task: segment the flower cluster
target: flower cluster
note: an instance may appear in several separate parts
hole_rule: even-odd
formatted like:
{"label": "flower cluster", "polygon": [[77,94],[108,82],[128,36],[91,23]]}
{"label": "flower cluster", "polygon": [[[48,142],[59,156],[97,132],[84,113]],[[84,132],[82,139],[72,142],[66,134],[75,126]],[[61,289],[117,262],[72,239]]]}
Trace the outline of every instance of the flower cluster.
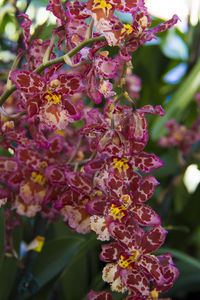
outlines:
{"label": "flower cluster", "polygon": [[159,145],[163,147],[168,147],[177,146],[181,152],[185,155],[189,154],[189,153],[194,145],[200,142],[200,118],[199,114],[200,110],[200,93],[197,93],[195,98],[196,98],[198,105],[198,110],[199,110],[197,119],[194,121],[191,127],[187,129],[184,125],[180,124],[179,124],[173,119],[170,120],[165,123],[165,127],[167,128],[168,132],[168,136],[166,137],[167,136],[162,137],[159,141]]}
{"label": "flower cluster", "polygon": [[[155,177],[148,173],[164,164],[155,154],[143,151],[149,138],[146,114],[163,116],[164,112],[161,106],[146,105],[137,109],[133,97],[138,99],[141,86],[140,78],[132,73],[131,55],[138,47],[155,38],[156,34],[170,28],[179,20],[175,14],[169,21],[150,29],[151,19],[143,0],[96,0],[67,2],[65,10],[60,0],[50,0],[47,9],[53,13],[57,20],[57,27],[53,29],[51,41],[36,40],[31,43],[30,34],[31,20],[23,13],[24,49],[20,49],[20,55],[24,54],[24,68],[12,70],[9,78],[15,86],[16,91],[11,95],[14,89],[10,88],[10,97],[1,109],[1,146],[10,153],[10,157],[0,157],[0,204],[10,207],[10,213],[14,211],[20,216],[34,217],[37,213],[43,218],[48,218],[55,221],[61,216],[64,222],[71,230],[85,234],[92,230],[98,234],[97,239],[111,242],[103,245],[100,259],[108,264],[103,268],[103,281],[110,283],[112,291],[127,292],[126,300],[136,299],[157,300],[160,293],[167,291],[173,284],[178,274],[170,253],[157,256],[153,254],[163,243],[167,233],[162,227],[160,217],[146,202],[151,198],[158,183]],[[115,11],[132,14],[132,24],[124,24],[114,15]],[[91,291],[88,295],[88,299],[113,299],[109,293]],[[60,57],[56,57],[56,48],[62,50],[64,46],[67,53]],[[112,46],[118,46],[118,53],[113,57],[110,52]],[[5,101],[7,92],[2,95],[1,104]],[[121,97],[128,105],[119,104]],[[55,44],[55,36],[59,40]]]}

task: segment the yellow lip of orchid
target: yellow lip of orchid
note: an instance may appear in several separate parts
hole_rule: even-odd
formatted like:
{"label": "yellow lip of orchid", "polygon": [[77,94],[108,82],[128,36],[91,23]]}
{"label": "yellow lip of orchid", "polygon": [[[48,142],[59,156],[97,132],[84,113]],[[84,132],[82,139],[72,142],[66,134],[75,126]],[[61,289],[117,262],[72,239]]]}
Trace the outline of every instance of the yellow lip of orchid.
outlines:
{"label": "yellow lip of orchid", "polygon": [[126,158],[118,159],[119,158],[114,158],[113,160],[114,168],[117,168],[119,172],[122,172],[122,170],[125,171],[129,168],[128,161]]}
{"label": "yellow lip of orchid", "polygon": [[158,300],[158,292],[156,290],[152,290],[149,295],[148,300]]}
{"label": "yellow lip of orchid", "polygon": [[102,9],[105,15],[108,16],[109,14],[110,9],[112,9],[112,5],[106,2],[108,1],[105,0],[94,0],[94,3],[92,9],[94,10],[98,9]]}
{"label": "yellow lip of orchid", "polygon": [[44,185],[46,182],[47,181],[45,177],[43,177],[43,175],[41,173],[33,171],[31,175],[31,180],[35,182],[36,183],[41,184],[39,185]]}
{"label": "yellow lip of orchid", "polygon": [[130,34],[133,32],[133,27],[129,24],[125,24],[122,26],[124,26],[122,30],[121,29],[121,34],[125,33],[129,35]]}
{"label": "yellow lip of orchid", "polygon": [[118,263],[120,267],[127,269],[132,269],[132,268],[131,264],[135,262],[135,261],[134,257],[131,256],[126,259],[125,258],[122,254],[120,257],[120,259]]}
{"label": "yellow lip of orchid", "polygon": [[124,210],[125,211],[127,210],[125,206],[118,206],[114,204],[112,204],[110,209],[109,214],[111,216],[115,219],[119,219],[119,220],[124,216],[125,216]]}
{"label": "yellow lip of orchid", "polygon": [[61,94],[57,94],[57,93],[51,91],[47,91],[45,94],[45,99],[48,100],[49,105],[50,104],[56,104],[60,102],[61,98]]}

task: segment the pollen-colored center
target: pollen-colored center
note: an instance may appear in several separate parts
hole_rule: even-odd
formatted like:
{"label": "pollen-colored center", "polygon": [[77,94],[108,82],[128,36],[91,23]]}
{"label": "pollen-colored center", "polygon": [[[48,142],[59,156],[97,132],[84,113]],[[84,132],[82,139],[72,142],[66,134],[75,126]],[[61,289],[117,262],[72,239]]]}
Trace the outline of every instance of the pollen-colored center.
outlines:
{"label": "pollen-colored center", "polygon": [[129,35],[130,34],[133,32],[133,27],[132,26],[128,24],[124,24],[123,26],[124,26],[122,30],[121,31],[122,34],[125,33]]}
{"label": "pollen-colored center", "polygon": [[131,249],[133,250],[129,251],[135,262],[136,260],[137,262],[138,257],[139,259],[140,253],[137,249]]}
{"label": "pollen-colored center", "polygon": [[120,171],[118,172],[126,171],[129,167],[128,162],[127,164],[128,160],[126,158],[118,159],[119,158],[114,158],[113,160],[114,168],[116,168]]}
{"label": "pollen-colored center", "polygon": [[33,171],[35,172],[32,172],[31,176],[31,180],[35,182],[36,183],[41,184],[39,185],[44,185],[46,182],[46,178],[44,177],[43,176],[41,173],[37,172]]}
{"label": "pollen-colored center", "polygon": [[130,196],[127,194],[123,195],[120,199],[120,200],[127,209],[130,205],[132,201],[131,200]]}
{"label": "pollen-colored center", "polygon": [[106,2],[108,1],[104,0],[94,0],[94,3],[92,8],[94,9],[92,10],[101,9],[102,9],[104,13],[108,16],[109,14],[110,9],[112,9],[112,5]]}
{"label": "pollen-colored center", "polygon": [[42,161],[39,165],[40,170],[44,170],[48,165],[46,161]]}
{"label": "pollen-colored center", "polygon": [[97,190],[93,191],[90,195],[90,198],[91,200],[95,198],[96,197],[101,197],[103,193],[101,192],[103,191]]}
{"label": "pollen-colored center", "polygon": [[118,206],[114,204],[112,204],[110,209],[109,214],[111,216],[115,219],[119,219],[119,220],[125,215],[124,211],[126,211],[126,207],[124,206]]}
{"label": "pollen-colored center", "polygon": [[126,258],[122,255],[121,254],[120,259],[118,263],[120,267],[128,269],[132,269],[132,268],[131,264],[135,262],[135,261],[134,257],[130,256],[127,258]]}
{"label": "pollen-colored center", "polygon": [[184,137],[186,130],[187,129],[183,126],[182,126],[178,129],[180,130],[178,130],[171,135],[178,141],[182,141]]}
{"label": "pollen-colored center", "polygon": [[148,300],[157,300],[158,298],[158,292],[156,290],[152,290],[149,295]]}
{"label": "pollen-colored center", "polygon": [[139,24],[141,27],[146,28],[148,24],[148,20],[146,16],[143,16],[141,19],[140,17]]}
{"label": "pollen-colored center", "polygon": [[56,104],[60,102],[61,98],[61,94],[56,93],[51,91],[47,91],[45,94],[45,99],[48,100],[49,105],[50,104]]}
{"label": "pollen-colored center", "polygon": [[56,88],[60,86],[60,81],[57,79],[53,79],[50,83],[50,87],[55,89]]}

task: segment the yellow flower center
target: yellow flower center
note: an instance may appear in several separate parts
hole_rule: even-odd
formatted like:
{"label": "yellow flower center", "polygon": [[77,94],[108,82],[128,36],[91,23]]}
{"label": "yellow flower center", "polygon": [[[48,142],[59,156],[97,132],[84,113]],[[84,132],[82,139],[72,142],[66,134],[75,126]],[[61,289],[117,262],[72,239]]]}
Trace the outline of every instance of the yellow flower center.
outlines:
{"label": "yellow flower center", "polygon": [[124,24],[123,26],[124,26],[122,30],[121,29],[121,34],[126,33],[127,34],[131,34],[133,31],[133,27],[132,26],[128,24]]}
{"label": "yellow flower center", "polygon": [[126,211],[126,207],[124,206],[118,206],[114,204],[112,204],[110,209],[109,214],[111,216],[116,220],[117,219],[121,220],[121,218],[126,214],[122,211]]}
{"label": "yellow flower center", "polygon": [[106,0],[94,0],[94,3],[92,8],[94,9],[92,10],[98,9],[102,9],[104,13],[108,16],[109,14],[110,9],[112,9],[112,5],[106,2]]}
{"label": "yellow flower center", "polygon": [[57,93],[51,91],[47,91],[45,94],[45,99],[48,100],[49,105],[50,104],[56,104],[60,102],[61,98],[61,94],[57,94]]}
{"label": "yellow flower center", "polygon": [[44,185],[46,182],[47,181],[45,177],[43,177],[43,175],[41,173],[37,172],[33,171],[35,172],[32,172],[31,176],[31,180],[35,182],[36,183],[41,184],[39,185]]}
{"label": "yellow flower center", "polygon": [[128,160],[126,158],[118,159],[119,158],[115,158],[113,159],[114,167],[115,168],[116,168],[120,171],[118,172],[126,171],[129,167],[128,162],[127,164]]}
{"label": "yellow flower center", "polygon": [[183,136],[181,134],[175,133],[174,132],[173,137],[178,141],[179,141],[183,140]]}
{"label": "yellow flower center", "polygon": [[183,140],[186,130],[187,129],[183,126],[181,126],[177,132],[174,132],[172,136],[178,141],[179,141]]}
{"label": "yellow flower center", "polygon": [[149,295],[148,300],[157,300],[158,298],[158,292],[156,290],[152,290]]}
{"label": "yellow flower center", "polygon": [[118,263],[120,267],[130,269],[132,269],[132,266],[129,264],[135,263],[139,257],[140,255],[139,251],[135,249],[131,250],[130,253],[131,255],[127,258],[126,258],[122,255],[121,254],[120,259]]}
{"label": "yellow flower center", "polygon": [[126,259],[122,254],[120,257],[119,263],[118,263],[120,267],[128,269],[132,269],[132,267],[133,266],[129,265],[135,262],[134,257],[130,256],[130,257]]}
{"label": "yellow flower center", "polygon": [[64,137],[65,135],[65,134],[64,130],[60,130],[58,129],[54,131],[54,133]]}

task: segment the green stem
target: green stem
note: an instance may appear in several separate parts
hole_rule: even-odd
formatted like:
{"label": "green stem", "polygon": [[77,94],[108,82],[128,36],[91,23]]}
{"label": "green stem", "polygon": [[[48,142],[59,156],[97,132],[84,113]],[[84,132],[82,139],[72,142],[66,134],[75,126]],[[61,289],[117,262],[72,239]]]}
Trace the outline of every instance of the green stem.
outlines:
{"label": "green stem", "polygon": [[[96,42],[105,40],[105,38],[104,36],[100,36],[100,37],[93,38],[86,40],[85,40],[76,47],[67,53],[67,56],[72,57],[77,53],[83,48],[89,44]],[[66,54],[62,56],[52,60],[50,60],[44,64],[40,65],[37,69],[33,70],[38,74],[42,72],[45,69],[51,66],[51,65],[64,62],[64,58]]]}
{"label": "green stem", "polygon": [[3,104],[12,93],[17,89],[15,85],[12,85],[11,87],[4,92],[0,98],[0,106],[4,105]]}
{"label": "green stem", "polygon": [[[92,43],[105,40],[105,37],[103,36],[99,36],[101,37],[90,38],[92,39],[85,40],[76,47],[67,53],[68,56],[71,57],[73,56],[83,48],[88,45]],[[45,69],[51,66],[51,65],[60,63],[64,62],[64,57],[65,55],[62,56],[57,58],[49,61],[44,64],[41,64],[38,68],[33,71],[38,74],[42,72]],[[0,98],[0,106],[4,105],[3,104],[10,95],[17,89],[15,85],[12,85],[11,87],[4,92]]]}
{"label": "green stem", "polygon": [[21,117],[21,116],[26,114],[26,111],[22,111],[18,113],[14,114],[9,114],[5,111],[4,110],[1,106],[0,109],[0,113],[2,113],[2,115],[6,117],[8,119],[16,119],[20,117]]}

